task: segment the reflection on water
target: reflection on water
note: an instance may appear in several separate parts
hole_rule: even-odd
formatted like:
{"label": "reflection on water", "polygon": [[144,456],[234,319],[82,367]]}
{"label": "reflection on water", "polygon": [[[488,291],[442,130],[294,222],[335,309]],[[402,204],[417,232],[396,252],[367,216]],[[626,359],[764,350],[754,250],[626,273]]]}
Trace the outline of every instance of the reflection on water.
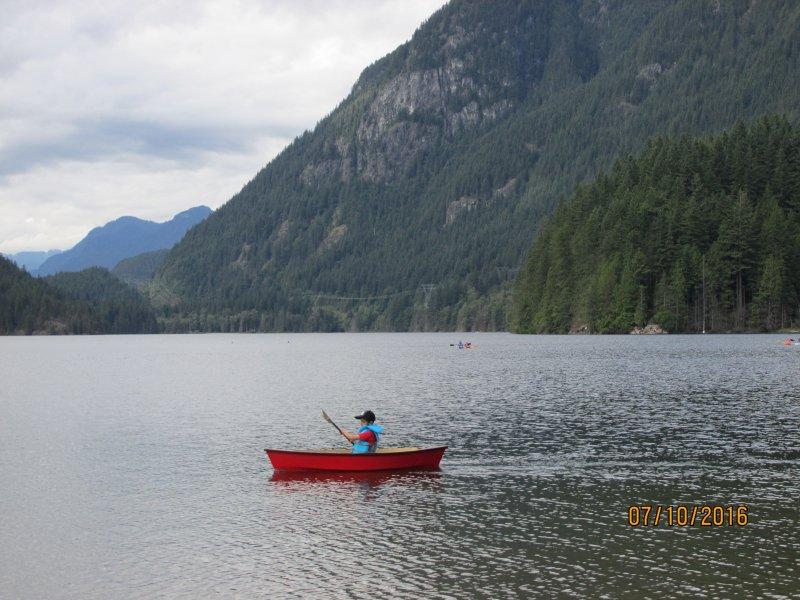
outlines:
{"label": "reflection on water", "polygon": [[[458,339],[446,334],[181,336],[0,339],[0,536],[0,598],[305,597],[655,597],[797,597],[800,481],[800,367],[798,350],[777,345],[777,336],[536,337],[487,334],[471,336],[477,347],[466,353],[449,345]],[[385,427],[384,445],[449,446],[438,472],[274,473],[261,447],[322,448],[341,441],[318,414],[323,407],[340,425],[370,407]],[[751,522],[745,527],[693,528],[627,526],[627,507],[631,504],[748,504]]]}
{"label": "reflection on water", "polygon": [[[441,469],[427,469],[425,470],[400,471],[325,472],[321,471],[273,471],[270,481],[275,482],[287,482],[307,484],[365,484],[369,487],[374,487],[390,481],[401,483],[419,479],[420,477],[437,478],[441,476]],[[295,486],[285,486],[290,488]]]}
{"label": "reflection on water", "polygon": [[355,489],[362,494],[361,499],[367,501],[377,499],[381,486],[397,486],[414,487],[429,493],[442,489],[440,485],[441,471],[437,470],[341,472],[343,473],[324,472],[273,471],[270,482],[278,492],[312,494],[318,496],[331,496],[345,495]]}

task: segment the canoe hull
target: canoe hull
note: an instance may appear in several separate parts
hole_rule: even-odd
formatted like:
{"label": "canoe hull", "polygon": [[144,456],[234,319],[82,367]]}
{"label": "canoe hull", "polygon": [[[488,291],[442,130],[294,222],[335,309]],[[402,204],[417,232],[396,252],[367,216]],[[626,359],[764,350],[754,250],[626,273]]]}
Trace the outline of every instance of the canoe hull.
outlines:
{"label": "canoe hull", "polygon": [[373,471],[423,469],[437,469],[447,447],[436,447],[397,452],[358,454],[303,451],[292,451],[269,449],[265,451],[274,469],[282,471]]}

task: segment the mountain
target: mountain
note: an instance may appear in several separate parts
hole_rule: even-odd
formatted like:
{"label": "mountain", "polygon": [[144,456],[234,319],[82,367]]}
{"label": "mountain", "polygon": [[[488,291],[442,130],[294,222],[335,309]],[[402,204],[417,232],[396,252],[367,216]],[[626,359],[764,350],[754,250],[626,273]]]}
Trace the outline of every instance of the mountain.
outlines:
{"label": "mountain", "polygon": [[112,272],[117,278],[134,287],[142,287],[148,283],[152,278],[157,268],[162,265],[168,252],[168,249],[164,249],[143,253],[132,257],[121,260],[114,268]]}
{"label": "mountain", "polygon": [[209,330],[311,330],[506,329],[512,282],[543,218],[579,183],[610,167],[616,157],[640,151],[653,135],[712,134],[765,114],[778,113],[796,119],[800,105],[800,34],[800,5],[791,1],[719,0],[500,0],[493,2],[454,0],[431,16],[406,43],[366,69],[343,102],[311,131],[301,135],[207,220],[193,229],[168,254],[150,286],[151,297],[177,315],[174,321]]}
{"label": "mountain", "polygon": [[99,266],[111,269],[121,260],[145,252],[169,248],[179,241],[189,229],[200,222],[213,212],[207,206],[198,206],[177,214],[169,221],[158,223],[129,216],[125,216],[94,229],[74,247],[44,261],[37,271],[37,275],[44,276],[66,271],[78,271],[93,266]]}
{"label": "mountain", "polygon": [[640,157],[621,159],[609,173],[580,188],[570,202],[563,204],[538,235],[519,280],[515,296],[517,332],[564,333],[570,331],[620,333],[654,322],[672,332],[771,330],[798,325],[800,316],[800,129],[779,118],[762,119],[748,129],[740,124],[730,132],[709,140],[689,138],[653,140]]}
{"label": "mountain", "polygon": [[60,250],[50,250],[48,251],[25,251],[14,254],[7,254],[6,257],[12,261],[18,266],[30,272],[36,271],[43,262],[49,258],[60,253]]}
{"label": "mountain", "polygon": [[68,297],[88,305],[99,319],[99,331],[103,333],[117,334],[126,333],[154,333],[158,331],[155,314],[148,300],[132,287],[123,282],[103,268],[93,267],[77,272],[63,272],[44,278],[45,282],[53,288],[60,291]]}
{"label": "mountain", "polygon": [[44,282],[30,275],[5,257],[0,256],[0,334],[65,333],[92,333],[96,331],[97,324],[89,307],[84,304],[70,299]]}
{"label": "mountain", "polygon": [[134,290],[122,283],[102,269],[92,269],[79,273],[64,273],[45,279],[34,277],[4,257],[0,255],[0,335],[17,334],[85,334],[108,333],[148,333],[157,331],[158,326],[153,312],[146,300]]}

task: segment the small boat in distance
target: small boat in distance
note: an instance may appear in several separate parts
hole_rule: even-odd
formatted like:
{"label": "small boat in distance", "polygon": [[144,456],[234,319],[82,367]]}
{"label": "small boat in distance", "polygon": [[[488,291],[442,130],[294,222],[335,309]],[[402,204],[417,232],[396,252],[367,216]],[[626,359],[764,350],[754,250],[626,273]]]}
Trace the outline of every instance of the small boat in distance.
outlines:
{"label": "small boat in distance", "polygon": [[447,446],[442,447],[422,448],[413,447],[403,448],[379,448],[376,452],[370,453],[354,454],[348,449],[323,449],[294,451],[273,449],[264,449],[275,470],[290,471],[377,471],[423,469],[437,469]]}

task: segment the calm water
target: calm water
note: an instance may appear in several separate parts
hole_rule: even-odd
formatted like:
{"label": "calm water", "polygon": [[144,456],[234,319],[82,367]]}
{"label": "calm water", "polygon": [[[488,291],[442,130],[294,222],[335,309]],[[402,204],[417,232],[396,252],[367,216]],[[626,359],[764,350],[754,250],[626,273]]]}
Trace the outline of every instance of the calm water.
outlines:
{"label": "calm water", "polygon": [[[0,338],[0,598],[376,597],[554,596],[595,597],[798,597],[800,593],[800,349],[778,346],[779,336],[535,337],[494,334],[469,335],[476,349],[458,351],[456,334],[327,334],[45,338]],[[348,427],[357,413],[371,407],[386,428],[385,445],[449,444],[440,473],[276,478],[262,450],[266,446],[293,448],[340,445],[336,432],[318,416],[322,408]],[[748,503],[751,522],[744,528],[631,528],[626,524],[629,503]]]}

